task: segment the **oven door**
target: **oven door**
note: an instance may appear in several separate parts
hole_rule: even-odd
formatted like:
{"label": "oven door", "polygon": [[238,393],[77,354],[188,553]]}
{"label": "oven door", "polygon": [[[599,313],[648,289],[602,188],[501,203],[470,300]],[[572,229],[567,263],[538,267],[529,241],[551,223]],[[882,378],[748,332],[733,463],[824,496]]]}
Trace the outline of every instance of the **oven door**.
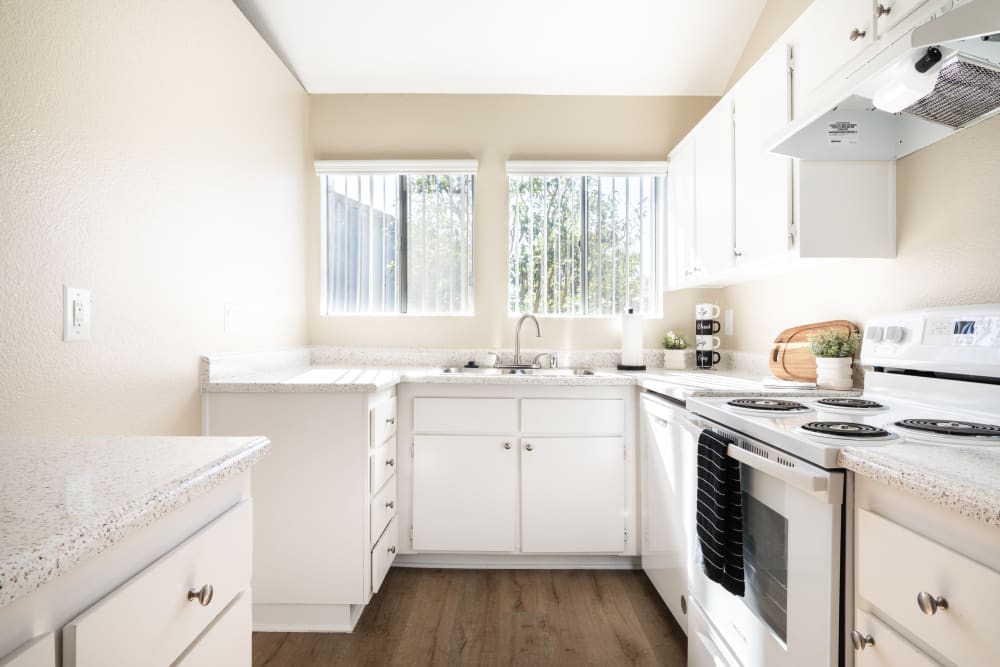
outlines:
{"label": "oven door", "polygon": [[709,428],[738,441],[729,448],[729,455],[741,462],[745,584],[745,597],[734,596],[704,575],[696,540],[692,573],[692,594],[744,667],[836,666],[839,658],[839,605],[841,566],[841,529],[844,482],[843,471],[828,471],[795,458],[779,450],[699,418],[691,418],[684,425],[693,433]]}

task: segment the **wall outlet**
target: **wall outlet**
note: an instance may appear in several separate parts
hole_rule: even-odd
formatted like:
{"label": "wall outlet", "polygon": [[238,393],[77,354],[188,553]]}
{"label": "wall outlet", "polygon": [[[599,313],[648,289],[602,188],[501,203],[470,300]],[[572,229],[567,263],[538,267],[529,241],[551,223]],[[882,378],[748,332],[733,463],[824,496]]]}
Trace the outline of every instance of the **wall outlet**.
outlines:
{"label": "wall outlet", "polygon": [[733,336],[733,325],[734,311],[731,309],[726,309],[724,312],[724,334],[727,336]]}
{"label": "wall outlet", "polygon": [[80,341],[86,341],[91,339],[91,295],[90,290],[69,287],[64,285],[64,321],[63,340],[67,342]]}

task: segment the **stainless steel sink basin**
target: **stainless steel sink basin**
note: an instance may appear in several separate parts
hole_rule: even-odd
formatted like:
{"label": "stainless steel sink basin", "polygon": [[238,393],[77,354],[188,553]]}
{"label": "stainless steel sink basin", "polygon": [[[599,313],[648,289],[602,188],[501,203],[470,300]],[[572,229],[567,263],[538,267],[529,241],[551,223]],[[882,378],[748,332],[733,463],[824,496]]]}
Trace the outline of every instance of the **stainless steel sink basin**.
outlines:
{"label": "stainless steel sink basin", "polygon": [[456,367],[443,368],[441,372],[445,374],[495,375],[527,375],[549,377],[594,376],[595,372],[589,369],[565,369],[561,368],[551,369],[525,369],[482,367],[478,368]]}

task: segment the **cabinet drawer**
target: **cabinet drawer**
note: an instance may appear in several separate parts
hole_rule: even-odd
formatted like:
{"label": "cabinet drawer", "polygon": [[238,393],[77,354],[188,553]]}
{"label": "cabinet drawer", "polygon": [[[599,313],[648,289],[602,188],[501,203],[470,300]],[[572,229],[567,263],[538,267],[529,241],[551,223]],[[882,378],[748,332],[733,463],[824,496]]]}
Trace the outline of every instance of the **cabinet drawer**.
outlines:
{"label": "cabinet drawer", "polygon": [[523,399],[521,409],[521,430],[526,433],[545,434],[619,434],[624,432],[624,400],[618,399]]}
{"label": "cabinet drawer", "polygon": [[[996,602],[1000,597],[1000,574],[927,538],[873,513],[859,508],[857,531],[857,593],[916,637],[955,663],[963,665],[1000,665],[1000,642],[996,641]],[[918,605],[918,595],[922,592],[947,600],[947,609],[938,609],[934,614],[925,614]]]}
{"label": "cabinet drawer", "polygon": [[933,667],[938,664],[931,659],[875,617],[859,609],[856,613],[856,630],[865,636],[871,637],[873,644],[865,647],[862,651],[856,651],[856,667],[894,667],[904,665],[908,667]]}
{"label": "cabinet drawer", "polygon": [[176,663],[174,667],[246,667],[252,664],[252,610],[250,590],[245,590],[213,621],[207,629]]}
{"label": "cabinet drawer", "polygon": [[370,523],[370,538],[373,543],[379,538],[388,523],[396,514],[396,484],[394,479],[389,481],[371,500]]}
{"label": "cabinet drawer", "polygon": [[905,19],[916,9],[923,5],[928,0],[880,0],[875,4],[880,4],[888,10],[888,13],[878,17],[877,22],[878,33],[881,36],[889,31]]}
{"label": "cabinet drawer", "polygon": [[516,399],[500,398],[417,398],[414,402],[414,433],[474,433],[478,434],[501,433],[511,433],[517,431],[516,407]]}
{"label": "cabinet drawer", "polygon": [[394,397],[377,404],[370,409],[370,429],[371,439],[370,446],[376,447],[382,444],[396,433],[396,400]]}
{"label": "cabinet drawer", "polygon": [[369,459],[370,467],[370,477],[371,493],[374,494],[379,491],[385,482],[392,476],[395,471],[396,461],[396,440],[393,438],[387,442],[376,448],[371,451]]}
{"label": "cabinet drawer", "polygon": [[[252,550],[252,501],[247,500],[220,517],[69,623],[63,631],[64,667],[130,667],[141,664],[171,664],[236,595],[250,585]],[[210,584],[215,591],[210,601],[205,607],[196,600],[189,601],[188,592]]]}
{"label": "cabinet drawer", "polygon": [[371,564],[372,580],[372,592],[377,593],[381,586],[389,569],[395,558],[398,546],[397,520],[393,518],[384,533],[372,549],[372,560]]}
{"label": "cabinet drawer", "polygon": [[52,632],[32,639],[9,654],[0,658],[0,667],[55,667],[56,663],[55,652],[55,640]]}

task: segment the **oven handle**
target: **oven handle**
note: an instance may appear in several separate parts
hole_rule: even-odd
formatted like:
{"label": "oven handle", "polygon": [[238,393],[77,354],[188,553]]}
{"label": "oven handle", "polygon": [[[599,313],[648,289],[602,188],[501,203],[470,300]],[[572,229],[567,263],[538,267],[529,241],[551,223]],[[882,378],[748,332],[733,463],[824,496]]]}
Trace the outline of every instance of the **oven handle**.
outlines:
{"label": "oven handle", "polygon": [[[728,456],[754,469],[800,489],[810,492],[826,492],[829,488],[829,474],[825,472],[821,473],[814,473],[808,470],[787,466],[770,460],[753,452],[731,444],[727,449]],[[684,421],[700,435],[703,425],[685,416]]]}

